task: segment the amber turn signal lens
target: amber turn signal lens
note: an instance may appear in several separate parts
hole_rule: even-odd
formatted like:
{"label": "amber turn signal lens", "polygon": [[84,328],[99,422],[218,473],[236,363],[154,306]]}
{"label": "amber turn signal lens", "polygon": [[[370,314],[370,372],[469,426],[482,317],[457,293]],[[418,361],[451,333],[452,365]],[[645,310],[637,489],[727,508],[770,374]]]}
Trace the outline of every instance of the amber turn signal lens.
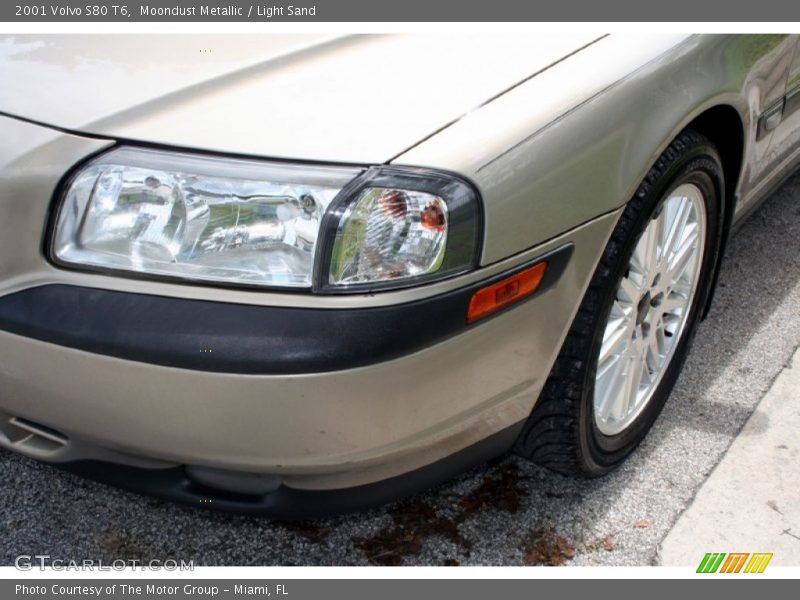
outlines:
{"label": "amber turn signal lens", "polygon": [[420,223],[425,228],[437,232],[445,231],[447,225],[446,221],[446,217],[440,205],[436,204],[430,203],[423,210],[420,216]]}
{"label": "amber turn signal lens", "polygon": [[547,262],[541,262],[489,286],[482,288],[475,292],[470,301],[467,316],[467,323],[472,323],[511,305],[533,294],[539,287],[547,267]]}

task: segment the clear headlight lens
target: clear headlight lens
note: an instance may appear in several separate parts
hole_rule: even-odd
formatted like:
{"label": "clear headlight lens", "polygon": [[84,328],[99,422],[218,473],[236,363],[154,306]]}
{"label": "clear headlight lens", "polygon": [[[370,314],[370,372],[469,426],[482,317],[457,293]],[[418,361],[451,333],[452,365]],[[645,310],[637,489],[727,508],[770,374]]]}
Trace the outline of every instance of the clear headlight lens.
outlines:
{"label": "clear headlight lens", "polygon": [[110,151],[85,165],[68,182],[57,214],[51,253],[57,263],[107,271],[123,271],[204,281],[272,287],[312,288],[321,292],[351,292],[404,286],[465,272],[476,266],[480,240],[480,205],[472,186],[453,176],[416,169],[377,167],[368,170],[212,157],[183,153],[124,147]]}
{"label": "clear headlight lens", "polygon": [[357,186],[331,206],[324,225],[326,231],[318,287],[331,292],[386,289],[430,281],[465,272],[475,267],[478,258],[481,218],[479,199],[471,186],[454,176],[420,169],[393,167],[375,167],[359,178]]}
{"label": "clear headlight lens", "polygon": [[440,268],[444,257],[447,238],[447,207],[442,198],[428,193],[382,188],[367,188],[347,209],[339,224],[330,265],[330,285],[342,285],[403,279],[434,273]]}
{"label": "clear headlight lens", "polygon": [[333,198],[358,170],[304,166],[218,158],[127,148],[110,152],[81,170],[69,185],[57,220],[54,253],[61,262],[113,269],[220,282],[271,286],[310,287],[321,219]]}

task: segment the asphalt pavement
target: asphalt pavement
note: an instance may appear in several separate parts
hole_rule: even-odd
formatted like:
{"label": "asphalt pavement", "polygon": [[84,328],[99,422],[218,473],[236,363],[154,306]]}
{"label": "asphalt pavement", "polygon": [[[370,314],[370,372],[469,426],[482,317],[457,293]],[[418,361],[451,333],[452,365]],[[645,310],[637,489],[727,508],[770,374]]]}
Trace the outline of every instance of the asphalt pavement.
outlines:
{"label": "asphalt pavement", "polygon": [[[193,560],[195,565],[352,565],[385,564],[428,565],[509,565],[542,564],[593,565],[656,565],[659,545],[714,469],[800,343],[800,178],[798,174],[777,191],[748,221],[730,242],[711,314],[701,327],[680,379],[659,421],[643,444],[624,466],[610,476],[590,481],[565,478],[510,456],[489,469],[478,469],[425,494],[375,510],[346,517],[287,524],[178,506],[87,481],[6,451],[0,453],[0,564],[11,564],[19,554],[46,554],[62,560],[168,559]],[[707,549],[698,542],[698,560]]]}

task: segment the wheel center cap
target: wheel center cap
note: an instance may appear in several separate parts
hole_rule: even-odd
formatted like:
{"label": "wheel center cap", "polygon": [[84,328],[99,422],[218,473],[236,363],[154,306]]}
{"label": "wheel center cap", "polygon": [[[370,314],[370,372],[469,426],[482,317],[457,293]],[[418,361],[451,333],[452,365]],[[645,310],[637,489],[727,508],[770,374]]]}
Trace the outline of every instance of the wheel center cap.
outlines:
{"label": "wheel center cap", "polygon": [[636,326],[641,325],[645,321],[651,307],[651,295],[649,290],[640,300],[637,306],[637,311]]}

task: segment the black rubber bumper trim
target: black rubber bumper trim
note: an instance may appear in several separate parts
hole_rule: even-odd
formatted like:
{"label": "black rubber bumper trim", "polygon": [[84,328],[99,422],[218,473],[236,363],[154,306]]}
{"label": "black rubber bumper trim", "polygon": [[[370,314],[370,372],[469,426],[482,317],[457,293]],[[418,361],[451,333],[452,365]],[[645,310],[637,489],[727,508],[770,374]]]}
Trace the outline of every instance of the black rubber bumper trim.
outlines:
{"label": "black rubber bumper trim", "polygon": [[0,330],[93,353],[158,365],[203,371],[245,374],[291,374],[327,372],[374,364],[417,351],[457,334],[468,327],[465,321],[470,298],[477,289],[532,264],[547,260],[549,265],[535,298],[558,280],[571,255],[573,245],[569,244],[498,276],[451,292],[415,302],[383,307],[354,309],[320,309],[258,306],[148,295],[58,284],[35,287],[0,298]]}
{"label": "black rubber bumper trim", "polygon": [[91,460],[84,460],[53,465],[71,473],[130,491],[196,507],[264,516],[284,520],[306,519],[333,516],[372,508],[430,488],[471,468],[503,455],[511,449],[525,422],[520,422],[443,459],[416,470],[378,482],[347,488],[327,490],[304,490],[281,485],[277,490],[261,495],[238,494],[212,488],[193,481],[182,467],[163,469],[148,469]]}

